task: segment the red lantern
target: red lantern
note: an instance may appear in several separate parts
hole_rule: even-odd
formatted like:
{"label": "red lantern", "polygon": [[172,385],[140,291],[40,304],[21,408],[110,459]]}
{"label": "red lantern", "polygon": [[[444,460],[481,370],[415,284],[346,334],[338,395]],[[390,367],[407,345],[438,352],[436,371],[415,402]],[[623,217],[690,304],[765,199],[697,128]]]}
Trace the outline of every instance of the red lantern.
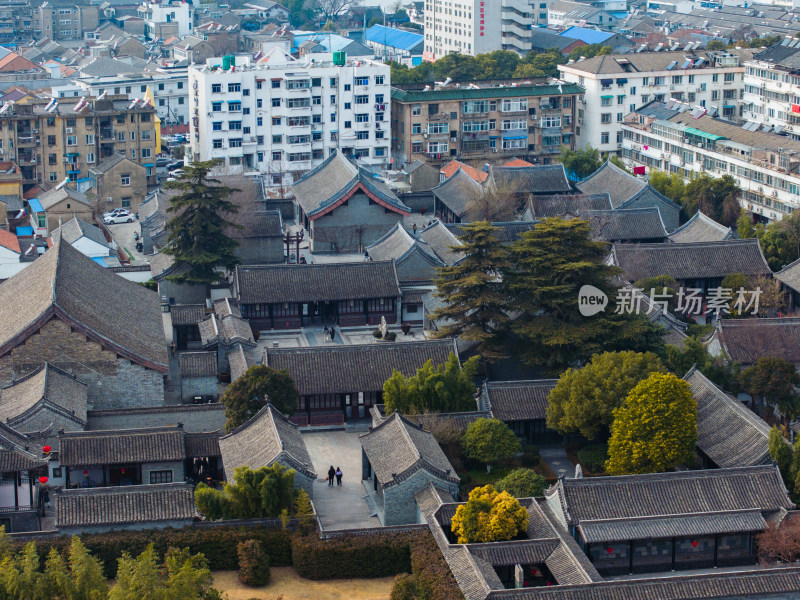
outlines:
{"label": "red lantern", "polygon": [[607,548],[607,552],[610,554],[614,553],[613,552],[613,548],[609,548],[611,547]]}
{"label": "red lantern", "polygon": [[538,572],[536,568],[531,568],[530,573],[535,576],[537,573]]}
{"label": "red lantern", "polygon": [[83,473],[84,476],[87,476],[89,474],[88,470],[84,470]]}
{"label": "red lantern", "polygon": [[46,453],[50,453],[52,448],[48,445],[45,445],[43,448],[43,452]]}
{"label": "red lantern", "polygon": [[697,541],[693,541],[691,542],[692,546],[696,548],[698,546],[698,542]]}
{"label": "red lantern", "polygon": [[39,483],[43,485],[47,483],[48,481],[48,477],[44,476],[42,476],[38,478],[39,482]]}
{"label": "red lantern", "polygon": [[125,473],[125,468],[121,468],[120,471],[123,476]]}

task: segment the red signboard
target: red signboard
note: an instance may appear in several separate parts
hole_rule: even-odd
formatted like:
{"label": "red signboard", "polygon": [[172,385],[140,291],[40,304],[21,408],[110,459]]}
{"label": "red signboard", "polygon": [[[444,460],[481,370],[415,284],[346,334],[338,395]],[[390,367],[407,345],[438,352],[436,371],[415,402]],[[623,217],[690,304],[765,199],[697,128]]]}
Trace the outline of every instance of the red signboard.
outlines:
{"label": "red signboard", "polygon": [[633,169],[633,173],[636,175],[645,175],[646,173],[646,167],[644,166],[635,166]]}

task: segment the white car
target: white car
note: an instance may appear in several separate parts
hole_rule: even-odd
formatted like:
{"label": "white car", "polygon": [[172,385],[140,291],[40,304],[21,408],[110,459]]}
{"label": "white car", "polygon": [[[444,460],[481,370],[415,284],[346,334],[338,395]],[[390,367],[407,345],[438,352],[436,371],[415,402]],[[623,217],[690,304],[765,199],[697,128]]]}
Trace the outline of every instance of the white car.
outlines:
{"label": "white car", "polygon": [[116,208],[111,211],[103,214],[103,218],[120,216],[121,215],[131,215],[130,211],[126,209],[122,208]]}
{"label": "white car", "polygon": [[130,223],[134,221],[134,217],[131,213],[127,212],[128,213],[106,216],[103,220],[105,224],[109,224]]}

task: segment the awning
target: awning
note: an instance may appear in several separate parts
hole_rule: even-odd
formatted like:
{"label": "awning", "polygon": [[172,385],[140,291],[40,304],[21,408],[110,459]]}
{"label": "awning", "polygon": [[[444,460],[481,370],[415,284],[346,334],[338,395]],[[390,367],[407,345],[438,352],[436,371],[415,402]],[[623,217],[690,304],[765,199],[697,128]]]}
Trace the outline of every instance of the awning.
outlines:
{"label": "awning", "polygon": [[506,140],[525,139],[527,139],[528,135],[519,135],[505,136],[504,134],[503,139]]}
{"label": "awning", "polygon": [[146,163],[148,164],[143,164],[143,166],[148,167],[153,167],[156,165],[153,163]]}
{"label": "awning", "polygon": [[32,211],[37,213],[44,212],[39,200],[34,198],[27,201]]}
{"label": "awning", "polygon": [[65,155],[70,156],[80,156],[80,153],[68,153]]}
{"label": "awning", "polygon": [[603,86],[609,85],[609,86],[613,84],[613,79],[601,79],[601,85],[605,85]]}
{"label": "awning", "polygon": [[728,139],[723,136],[712,134],[690,127],[686,127],[684,130],[684,133],[688,133],[707,139],[714,141],[719,140]]}
{"label": "awning", "polygon": [[618,78],[616,81],[617,84],[620,85],[628,83],[628,79],[626,78]]}
{"label": "awning", "polygon": [[601,96],[601,99],[612,99],[615,97],[612,95],[605,95]]}
{"label": "awning", "polygon": [[80,173],[80,172],[79,168],[78,170],[68,170],[67,173]]}
{"label": "awning", "polygon": [[229,104],[234,103],[241,103],[241,100],[229,100],[227,101]]}

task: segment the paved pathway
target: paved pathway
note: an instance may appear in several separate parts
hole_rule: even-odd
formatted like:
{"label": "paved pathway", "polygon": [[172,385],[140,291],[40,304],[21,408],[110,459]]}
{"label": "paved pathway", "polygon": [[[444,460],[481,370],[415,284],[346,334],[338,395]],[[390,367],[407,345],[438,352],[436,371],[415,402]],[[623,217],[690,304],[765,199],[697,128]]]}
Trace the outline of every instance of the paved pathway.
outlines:
{"label": "paved pathway", "polygon": [[[363,498],[366,494],[361,482],[361,446],[357,436],[359,432],[341,431],[326,431],[302,434],[318,478],[314,486],[313,501],[324,530],[375,527],[380,526],[378,517],[370,517],[370,508]],[[342,486],[328,486],[325,480],[330,465],[342,468],[344,476]]]}
{"label": "paved pathway", "polygon": [[541,458],[557,476],[564,476],[567,478],[574,478],[575,474],[575,467],[568,459],[565,449],[560,446],[552,446],[550,447],[540,447],[539,451]]}

